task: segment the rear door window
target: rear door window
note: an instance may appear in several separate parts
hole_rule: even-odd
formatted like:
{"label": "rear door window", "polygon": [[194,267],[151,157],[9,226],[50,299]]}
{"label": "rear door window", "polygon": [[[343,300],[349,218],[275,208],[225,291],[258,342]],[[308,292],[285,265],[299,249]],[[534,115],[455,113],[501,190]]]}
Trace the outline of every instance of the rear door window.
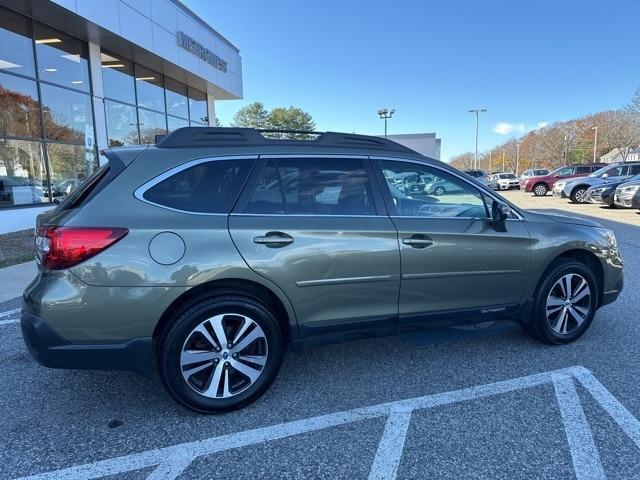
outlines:
{"label": "rear door window", "polygon": [[143,193],[143,198],[149,202],[158,205],[182,211],[200,213],[229,213],[248,176],[254,160],[246,159],[235,159],[233,160],[215,160],[200,162],[177,172],[152,186]]}
{"label": "rear door window", "polygon": [[376,215],[372,192],[372,187],[362,159],[332,158],[306,159],[285,158],[285,159],[270,160],[265,166],[252,195],[245,209],[246,213],[305,215]]}

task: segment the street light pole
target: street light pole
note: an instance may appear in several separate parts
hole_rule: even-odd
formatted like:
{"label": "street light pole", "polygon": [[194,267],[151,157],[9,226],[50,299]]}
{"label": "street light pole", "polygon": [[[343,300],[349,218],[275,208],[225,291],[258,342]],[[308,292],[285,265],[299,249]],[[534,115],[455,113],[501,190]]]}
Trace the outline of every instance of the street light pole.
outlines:
{"label": "street light pole", "polygon": [[488,111],[483,108],[472,109],[468,110],[469,113],[475,113],[476,120],[475,139],[475,149],[474,164],[474,168],[477,169],[478,167],[478,143],[479,121],[479,113]]}
{"label": "street light pole", "polygon": [[591,128],[594,130],[594,139],[593,158],[593,162],[596,163],[597,149],[597,143],[598,127],[596,126]]}
{"label": "street light pole", "polygon": [[387,136],[387,120],[391,118],[392,118],[393,115],[395,111],[395,109],[383,108],[378,110],[378,114],[380,119],[384,119],[384,137],[386,140]]}
{"label": "street light pole", "polygon": [[518,142],[516,145],[516,162],[515,171],[515,175],[518,176],[519,164],[519,159],[520,145]]}
{"label": "street light pole", "polygon": [[489,174],[491,174],[492,168],[492,153],[490,150],[489,155]]}
{"label": "street light pole", "polygon": [[502,152],[502,171],[504,174],[505,170],[505,150],[503,147]]}

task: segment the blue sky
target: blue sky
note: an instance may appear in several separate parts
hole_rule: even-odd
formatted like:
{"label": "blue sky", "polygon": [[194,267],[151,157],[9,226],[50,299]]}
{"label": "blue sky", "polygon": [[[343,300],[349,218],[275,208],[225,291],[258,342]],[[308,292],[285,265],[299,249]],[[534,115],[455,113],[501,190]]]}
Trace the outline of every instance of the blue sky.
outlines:
{"label": "blue sky", "polygon": [[253,101],[262,101],[267,108],[295,105],[311,113],[319,130],[333,130],[373,134],[383,134],[383,122],[377,118],[377,109],[386,105],[397,110],[389,125],[389,133],[435,132],[442,138],[442,159],[474,149],[474,117],[466,110],[478,106],[489,109],[481,116],[480,149],[487,148],[544,122],[554,122],[625,105],[640,84],[638,58],[640,35],[635,27],[640,9],[640,0],[550,0],[524,1],[473,0],[421,1],[336,1],[307,2],[290,0],[244,1],[186,0],[187,5],[240,48],[243,60],[244,100],[217,102],[217,115],[226,126],[239,108]]}

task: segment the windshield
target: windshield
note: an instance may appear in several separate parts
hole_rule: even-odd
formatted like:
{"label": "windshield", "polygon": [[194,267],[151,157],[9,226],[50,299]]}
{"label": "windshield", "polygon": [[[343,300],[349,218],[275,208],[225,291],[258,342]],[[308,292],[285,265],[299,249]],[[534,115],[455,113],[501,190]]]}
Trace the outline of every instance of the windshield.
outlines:
{"label": "windshield", "polygon": [[512,179],[516,178],[515,175],[515,174],[510,173],[512,174],[502,174],[501,173],[500,178],[505,179]]}
{"label": "windshield", "polygon": [[607,166],[599,169],[590,174],[589,177],[600,177],[609,170],[611,170],[616,167],[609,166]]}

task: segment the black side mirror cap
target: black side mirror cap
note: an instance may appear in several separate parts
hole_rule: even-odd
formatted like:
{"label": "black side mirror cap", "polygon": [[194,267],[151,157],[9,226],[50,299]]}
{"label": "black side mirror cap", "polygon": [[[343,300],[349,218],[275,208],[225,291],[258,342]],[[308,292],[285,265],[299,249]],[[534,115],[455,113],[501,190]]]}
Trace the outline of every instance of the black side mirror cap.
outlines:
{"label": "black side mirror cap", "polygon": [[511,207],[507,204],[498,200],[494,200],[492,204],[492,219],[495,229],[503,232],[506,228],[506,221],[512,214]]}

